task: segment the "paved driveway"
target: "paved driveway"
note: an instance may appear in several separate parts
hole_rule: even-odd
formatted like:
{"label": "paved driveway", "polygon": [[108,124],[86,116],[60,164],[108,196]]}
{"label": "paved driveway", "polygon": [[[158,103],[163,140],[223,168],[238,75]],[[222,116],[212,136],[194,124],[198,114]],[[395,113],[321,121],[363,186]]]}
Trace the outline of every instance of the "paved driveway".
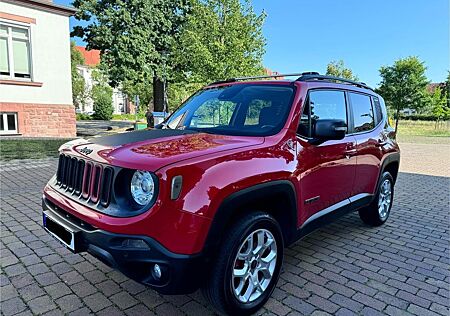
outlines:
{"label": "paved driveway", "polygon": [[[406,146],[403,151],[402,170],[417,172],[415,173],[400,172],[396,190],[395,202],[389,222],[381,228],[364,227],[356,214],[351,214],[296,243],[286,251],[284,269],[277,287],[261,314],[292,315],[302,314],[371,315],[383,314],[396,315],[449,315],[450,254],[449,249],[449,178],[430,175],[438,172],[441,166],[431,173],[426,167],[423,173],[417,166],[427,162],[421,160],[427,151],[436,152],[425,146],[418,155],[411,156]],[[41,189],[57,168],[55,159],[32,161],[16,161],[1,165],[1,311],[3,315],[23,314],[76,315],[96,314],[101,315],[204,315],[212,313],[199,292],[186,296],[162,296],[112,270],[88,254],[72,254],[44,232],[41,226]],[[435,161],[448,160],[448,156],[442,156]]]}

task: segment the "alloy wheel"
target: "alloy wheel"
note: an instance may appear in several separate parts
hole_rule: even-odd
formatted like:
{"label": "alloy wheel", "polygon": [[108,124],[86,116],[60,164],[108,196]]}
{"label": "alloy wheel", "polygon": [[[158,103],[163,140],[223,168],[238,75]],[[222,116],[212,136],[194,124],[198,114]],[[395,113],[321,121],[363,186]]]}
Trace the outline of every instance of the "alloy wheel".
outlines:
{"label": "alloy wheel", "polygon": [[239,248],[233,265],[232,278],[232,286],[235,297],[242,303],[247,303],[252,302],[259,298],[268,287],[272,279],[277,262],[277,243],[272,233],[266,229],[258,229],[249,234]]}
{"label": "alloy wheel", "polygon": [[380,190],[378,202],[378,212],[381,220],[385,220],[387,218],[391,204],[392,200],[392,184],[390,180],[389,179],[385,179],[381,185]]}

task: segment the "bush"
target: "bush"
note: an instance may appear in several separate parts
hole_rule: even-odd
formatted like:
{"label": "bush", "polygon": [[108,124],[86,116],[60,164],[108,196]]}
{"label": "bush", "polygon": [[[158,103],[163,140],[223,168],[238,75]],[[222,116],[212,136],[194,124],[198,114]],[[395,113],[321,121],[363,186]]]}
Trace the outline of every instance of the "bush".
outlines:
{"label": "bush", "polygon": [[84,113],[77,113],[76,116],[76,120],[92,120],[92,116]]}
{"label": "bush", "polygon": [[400,119],[402,120],[421,121],[437,121],[438,119],[439,118],[435,115],[431,114],[417,114],[413,115],[400,115]]}
{"label": "bush", "polygon": [[92,91],[92,97],[94,104],[93,109],[94,111],[93,118],[97,120],[111,120],[113,116],[113,110],[114,112],[112,101],[112,88],[108,86],[99,84],[93,86]]}

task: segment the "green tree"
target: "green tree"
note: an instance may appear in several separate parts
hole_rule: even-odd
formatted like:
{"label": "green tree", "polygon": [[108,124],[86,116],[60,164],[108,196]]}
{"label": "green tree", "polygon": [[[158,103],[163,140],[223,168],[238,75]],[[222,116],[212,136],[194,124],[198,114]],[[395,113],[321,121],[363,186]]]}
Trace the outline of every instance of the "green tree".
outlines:
{"label": "green tree", "polygon": [[435,92],[430,93],[430,106],[432,114],[436,117],[436,127],[439,123],[439,121],[447,120],[450,119],[450,107],[447,106],[447,94],[446,92],[441,90],[440,88],[436,87],[437,88],[433,91]]}
{"label": "green tree", "polygon": [[379,71],[382,79],[379,87],[376,91],[383,96],[389,108],[395,112],[395,132],[398,128],[399,114],[402,109],[409,108],[419,109],[424,106],[427,93],[426,88],[429,82],[425,75],[426,66],[415,56],[397,60],[392,66],[382,66]]}
{"label": "green tree", "polygon": [[92,73],[93,82],[94,82],[91,92],[91,96],[93,101],[93,109],[94,111],[93,118],[99,120],[111,120],[113,115],[114,107],[113,109],[112,98],[113,90],[108,84],[106,75],[99,69],[94,69]]}
{"label": "green tree", "polygon": [[88,49],[100,49],[102,56],[102,63],[107,67],[110,84],[115,87],[121,83],[146,84],[155,80],[159,82],[164,76],[166,69],[171,69],[171,49],[176,42],[187,11],[189,9],[188,0],[103,0],[76,0],[72,3],[78,10],[75,15],[77,19],[87,21],[86,26],[76,26],[71,35],[81,37],[86,41]]}
{"label": "green tree", "polygon": [[73,103],[76,109],[84,110],[85,101],[88,96],[86,85],[84,79],[78,71],[76,66],[84,65],[85,61],[83,56],[80,51],[77,50],[75,46],[75,42],[71,40],[71,66],[72,88],[72,95]]}
{"label": "green tree", "polygon": [[350,80],[359,81],[358,76],[354,75],[352,70],[348,68],[346,68],[343,60],[338,60],[340,61],[331,61],[327,66],[327,70],[326,75],[344,78]]}
{"label": "green tree", "polygon": [[191,0],[192,7],[174,50],[175,73],[170,77],[173,83],[169,88],[169,94],[170,100],[181,101],[185,99],[197,89],[203,85],[215,81],[234,77],[263,74],[262,60],[265,50],[265,40],[262,32],[262,28],[265,18],[265,13],[257,14],[254,11],[250,1],[228,0]]}
{"label": "green tree", "polygon": [[448,73],[446,81],[444,85],[444,89],[443,94],[447,95],[446,96],[447,103],[447,107],[450,108],[450,71],[448,71]]}

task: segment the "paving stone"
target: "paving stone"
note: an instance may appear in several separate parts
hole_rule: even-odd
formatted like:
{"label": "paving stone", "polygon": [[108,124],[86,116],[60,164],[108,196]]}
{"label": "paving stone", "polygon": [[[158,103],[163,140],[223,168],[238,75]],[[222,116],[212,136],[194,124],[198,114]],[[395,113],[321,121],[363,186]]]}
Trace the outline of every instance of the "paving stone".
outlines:
{"label": "paving stone", "polygon": [[121,291],[121,289],[117,283],[111,280],[108,280],[96,285],[96,287],[107,296],[110,296],[116,293]]}
{"label": "paving stone", "polygon": [[92,285],[92,284],[87,281],[83,281],[70,286],[70,288],[77,296],[81,297],[85,297],[87,296],[95,293],[98,292],[98,289]]}
{"label": "paving stone", "polygon": [[307,299],[307,302],[315,306],[320,309],[330,313],[334,313],[341,307],[336,304],[335,304],[324,298],[313,294],[312,296]]}
{"label": "paving stone", "polygon": [[133,306],[137,304],[139,302],[131,296],[131,295],[126,292],[122,291],[110,297],[110,300],[120,308],[123,310]]}
{"label": "paving stone", "polygon": [[97,312],[111,305],[112,305],[111,301],[101,293],[96,293],[94,294],[84,298],[83,299],[85,303],[93,312]]}
{"label": "paving stone", "polygon": [[[124,311],[126,315],[131,316],[140,316],[147,315],[151,316],[155,315],[153,312],[148,309],[145,305],[141,304],[137,305],[136,305]],[[189,315],[186,306],[184,308],[185,312]],[[196,313],[196,315],[206,315],[204,314],[200,314]]]}
{"label": "paving stone", "polygon": [[56,300],[56,304],[66,313],[74,311],[82,307],[83,305],[82,301],[76,296],[76,295],[72,294],[71,295],[67,295],[60,298]]}
{"label": "paving stone", "polygon": [[27,303],[33,313],[36,314],[42,314],[46,312],[50,311],[56,308],[55,304],[54,304],[52,299],[48,296],[46,295],[33,299]]}
{"label": "paving stone", "polygon": [[[20,289],[19,290],[20,295],[25,301],[29,301],[37,297],[41,296],[45,294],[44,290],[36,284],[31,284],[27,286]],[[2,290],[2,294],[3,296],[3,292]]]}
{"label": "paving stone", "polygon": [[[257,315],[354,315],[436,315],[449,316],[450,251],[449,247],[448,178],[401,172],[398,178],[395,201],[389,221],[381,227],[369,228],[362,224],[357,213],[347,215],[338,221],[311,234],[286,249],[285,264],[278,284],[267,304]],[[41,224],[40,203],[42,188],[55,171],[57,159],[46,159],[0,163],[0,202],[2,206],[0,250],[2,254],[0,264],[1,315],[29,315],[33,314],[56,315],[181,315],[208,315],[214,313],[199,291],[189,295],[163,296],[115,271],[88,254],[74,254],[64,248],[43,230]],[[416,162],[409,167],[424,168],[424,164]],[[415,146],[402,144],[402,148],[411,148]],[[409,168],[407,163],[402,163],[402,168]],[[431,152],[441,150],[435,147]]]}
{"label": "paving stone", "polygon": [[307,315],[312,313],[315,309],[315,308],[312,304],[307,303],[303,300],[297,298],[293,296],[289,296],[282,302],[291,308],[303,314]]}
{"label": "paving stone", "polygon": [[27,307],[21,299],[17,297],[1,302],[1,312],[6,316],[13,315],[21,312],[26,310]]}
{"label": "paving stone", "polygon": [[59,283],[54,284],[44,287],[45,291],[54,299],[56,299],[65,295],[71,294],[72,292],[70,288],[65,284],[63,282],[59,282]]}

